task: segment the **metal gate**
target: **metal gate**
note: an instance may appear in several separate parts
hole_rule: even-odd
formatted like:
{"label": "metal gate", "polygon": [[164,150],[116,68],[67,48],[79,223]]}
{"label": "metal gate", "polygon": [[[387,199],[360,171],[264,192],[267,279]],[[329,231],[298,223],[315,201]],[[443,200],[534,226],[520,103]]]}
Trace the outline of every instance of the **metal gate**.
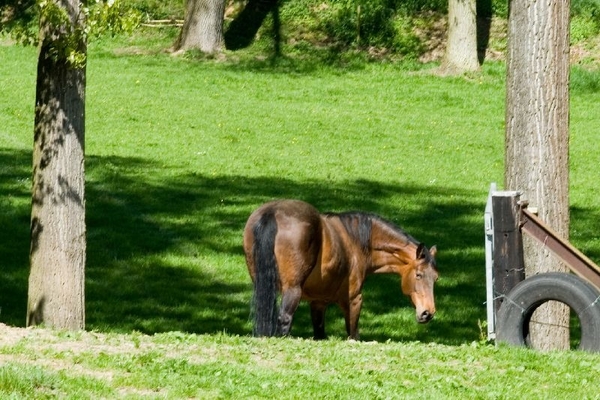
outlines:
{"label": "metal gate", "polygon": [[[524,232],[550,251],[569,267],[572,272],[584,281],[580,286],[575,280],[576,287],[563,289],[561,283],[564,279],[559,275],[546,276],[543,284],[545,292],[539,294],[536,306],[543,301],[558,300],[552,290],[553,280],[556,284],[556,292],[567,290],[580,290],[586,293],[585,298],[583,307],[568,305],[581,308],[586,321],[579,321],[586,324],[588,319],[594,319],[590,323],[600,328],[600,268],[576,248],[550,228],[535,214],[535,210],[529,209],[527,202],[520,200],[521,193],[513,191],[496,191],[496,185],[492,183],[485,211],[486,284],[487,292],[487,326],[489,339],[497,339],[497,316],[504,300],[510,296],[511,291],[525,279],[524,269],[522,235]],[[600,343],[596,347],[593,351],[600,351]],[[600,342],[595,337],[588,340]],[[529,285],[531,290],[536,290],[535,286]],[[600,332],[594,334],[600,336]]]}

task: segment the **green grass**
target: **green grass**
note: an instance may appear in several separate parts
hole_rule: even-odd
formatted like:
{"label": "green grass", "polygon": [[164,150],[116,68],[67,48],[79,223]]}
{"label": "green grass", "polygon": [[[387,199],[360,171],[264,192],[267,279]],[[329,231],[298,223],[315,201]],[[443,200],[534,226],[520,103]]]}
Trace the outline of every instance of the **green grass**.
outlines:
{"label": "green grass", "polygon": [[[528,394],[534,397],[597,396],[589,387],[598,358],[577,353],[543,355],[519,350],[470,346],[481,339],[480,322],[485,320],[483,212],[490,182],[503,182],[504,65],[497,63],[486,64],[481,75],[445,79],[428,73],[426,65],[413,70],[411,64],[321,63],[317,60],[289,57],[277,60],[257,58],[255,53],[228,54],[226,60],[175,59],[160,51],[171,43],[173,32],[161,36],[105,39],[90,45],[88,69],[86,151],[88,248],[86,278],[87,329],[110,334],[119,349],[115,354],[100,350],[89,355],[51,349],[44,355],[32,354],[36,340],[2,348],[0,353],[17,355],[0,370],[0,392],[16,398],[80,393],[80,397],[280,397],[365,398],[388,397],[464,397],[509,398]],[[331,340],[321,344],[301,339],[312,337],[308,307],[303,303],[296,315],[292,339],[263,341],[250,339],[249,304],[252,289],[243,258],[240,236],[248,214],[263,201],[284,197],[305,199],[324,211],[361,210],[375,212],[395,222],[428,245],[438,244],[441,279],[436,287],[437,315],[430,325],[416,325],[410,302],[401,293],[397,276],[374,276],[366,280],[360,338],[378,343],[346,343],[341,313],[332,307],[326,319]],[[0,45],[0,141],[0,323],[24,326],[28,267],[31,158],[36,49]],[[571,118],[571,240],[593,259],[600,260],[600,206],[596,193],[600,96],[597,72],[573,70]],[[78,373],[26,361],[61,358],[94,373]],[[131,355],[121,347],[124,342],[153,342],[151,348]],[[182,355],[170,354],[172,346],[186,349]],[[63,339],[68,343],[80,343],[77,337]],[[29,386],[39,387],[39,392],[26,392]]]}
{"label": "green grass", "polygon": [[[502,181],[502,66],[492,64],[483,75],[470,79],[433,77],[425,72],[407,72],[402,65],[365,65],[343,69],[290,59],[275,65],[249,57],[238,62],[204,62],[174,59],[164,54],[139,55],[140,43],[103,41],[91,47],[88,73],[86,146],[88,235],[87,294],[87,326],[91,329],[128,332],[134,329],[149,333],[177,330],[200,333],[228,332],[241,335],[250,333],[248,317],[251,288],[241,251],[241,232],[248,214],[263,201],[282,197],[303,198],[324,211],[356,209],[376,212],[396,222],[425,243],[439,245],[442,276],[438,289],[438,314],[435,325],[417,326],[409,301],[401,295],[397,276],[372,277],[365,288],[365,306],[361,321],[363,337],[368,340],[422,340],[458,344],[479,338],[478,320],[485,317],[481,215],[490,181]],[[21,77],[22,71],[33,70],[36,53],[31,49],[1,48],[23,64],[9,68],[4,75],[8,93],[19,93],[19,99],[5,101],[23,115],[22,120],[7,117],[3,159],[3,182],[14,204],[7,223],[5,252],[14,259],[7,268],[13,281],[7,282],[1,320],[17,325],[23,324],[27,267],[29,166],[31,135],[28,114],[31,110],[34,80]],[[300,337],[312,336],[306,305],[301,306],[293,332]],[[342,317],[334,308],[328,320],[330,335],[344,337]],[[466,118],[475,108],[481,112],[480,118]]]}
{"label": "green grass", "polygon": [[86,333],[76,335],[36,330],[27,332],[12,346],[0,346],[0,390],[3,398],[35,399],[44,398],[159,398],[164,399],[193,398],[212,399],[257,398],[298,399],[304,398],[339,399],[411,398],[441,399],[460,398],[473,399],[572,398],[591,399],[598,398],[594,377],[600,372],[597,356],[576,352],[543,354],[521,349],[474,345],[449,346],[414,342],[398,343],[355,342],[336,339],[322,342],[292,338],[280,339],[258,339],[227,335],[192,335],[174,332],[151,336]]}

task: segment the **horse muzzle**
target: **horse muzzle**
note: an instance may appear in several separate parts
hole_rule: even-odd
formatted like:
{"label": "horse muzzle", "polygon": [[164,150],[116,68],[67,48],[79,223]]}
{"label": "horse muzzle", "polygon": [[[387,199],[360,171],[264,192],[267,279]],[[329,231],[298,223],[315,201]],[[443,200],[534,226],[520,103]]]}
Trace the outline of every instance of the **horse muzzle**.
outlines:
{"label": "horse muzzle", "polygon": [[435,312],[430,312],[429,310],[425,310],[417,314],[416,318],[418,323],[423,324],[427,323],[433,319]]}

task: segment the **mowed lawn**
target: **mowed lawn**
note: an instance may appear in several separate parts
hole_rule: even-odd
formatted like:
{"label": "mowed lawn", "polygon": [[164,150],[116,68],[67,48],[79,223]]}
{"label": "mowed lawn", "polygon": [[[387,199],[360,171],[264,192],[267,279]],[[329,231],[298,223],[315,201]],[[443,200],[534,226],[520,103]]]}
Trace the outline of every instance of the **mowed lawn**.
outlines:
{"label": "mowed lawn", "polygon": [[[303,198],[323,211],[362,210],[382,214],[428,245],[438,245],[440,279],[436,287],[437,316],[429,325],[417,325],[410,301],[401,294],[398,276],[371,276],[367,281],[360,324],[362,340],[428,346],[463,346],[481,340],[485,315],[485,291],[483,213],[490,182],[503,183],[504,99],[504,66],[500,63],[485,64],[481,74],[457,78],[436,76],[428,69],[392,64],[365,64],[333,67],[286,59],[279,62],[229,55],[228,61],[174,58],[158,50],[169,42],[152,43],[143,38],[102,40],[90,46],[86,109],[86,147],[88,247],[86,289],[87,328],[101,333],[155,333],[179,331],[188,334],[246,336],[250,335],[249,307],[251,288],[241,248],[242,229],[251,210],[273,198]],[[17,326],[24,325],[27,287],[31,159],[35,86],[36,50],[5,44],[0,46],[0,245],[0,322]],[[571,108],[571,167],[572,241],[593,259],[600,260],[600,202],[596,194],[600,131],[600,94],[595,74],[576,69],[573,73]],[[307,305],[299,308],[292,331],[293,337],[310,338],[312,334]],[[332,307],[327,318],[328,333],[334,340],[346,338],[341,312]],[[495,357],[489,348],[485,357]]]}

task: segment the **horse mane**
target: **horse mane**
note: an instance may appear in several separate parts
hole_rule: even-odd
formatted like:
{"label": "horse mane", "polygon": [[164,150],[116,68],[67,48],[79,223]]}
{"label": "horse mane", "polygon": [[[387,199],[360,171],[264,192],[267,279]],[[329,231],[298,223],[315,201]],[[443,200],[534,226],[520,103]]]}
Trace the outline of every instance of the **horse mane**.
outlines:
{"label": "horse mane", "polygon": [[356,211],[350,211],[339,213],[327,213],[323,215],[327,218],[337,217],[344,227],[347,233],[357,241],[365,254],[369,251],[372,233],[373,223],[379,223],[393,232],[397,235],[399,239],[407,244],[412,243],[418,244],[419,242],[407,233],[401,228],[395,224],[375,214],[371,213]]}

